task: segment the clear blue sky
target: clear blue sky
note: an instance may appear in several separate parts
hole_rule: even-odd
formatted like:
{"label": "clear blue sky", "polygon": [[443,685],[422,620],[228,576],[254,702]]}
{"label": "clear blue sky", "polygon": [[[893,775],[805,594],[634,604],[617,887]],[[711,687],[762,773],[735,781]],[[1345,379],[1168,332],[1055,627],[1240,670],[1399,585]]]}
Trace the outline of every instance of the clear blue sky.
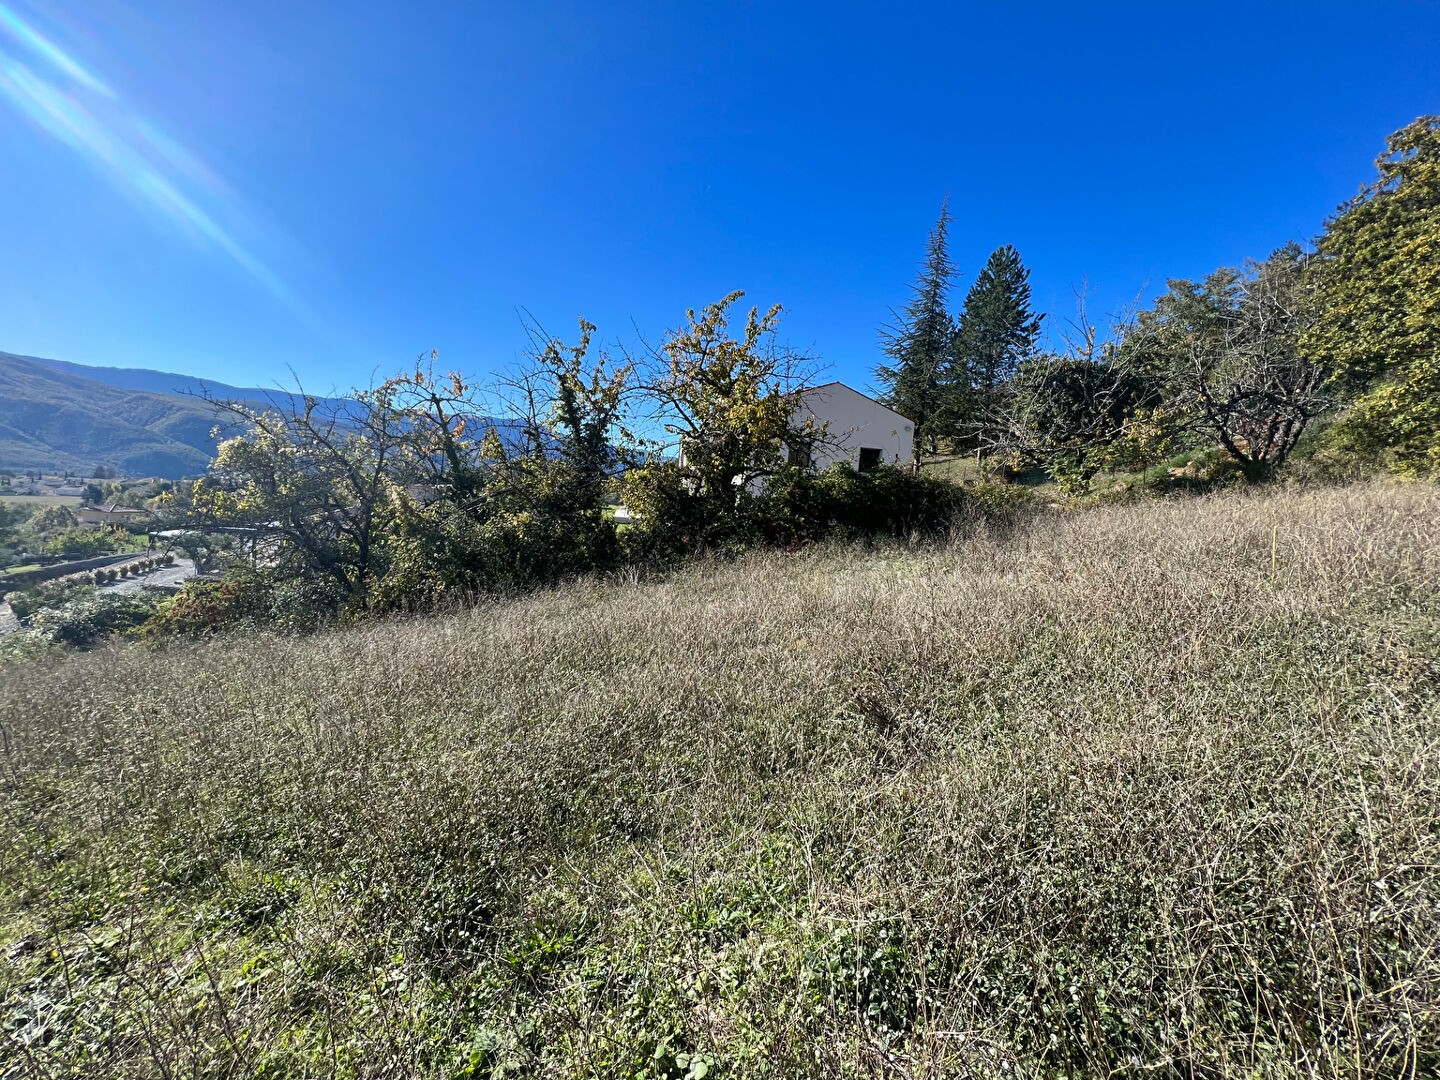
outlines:
{"label": "clear blue sky", "polygon": [[442,365],[481,374],[518,356],[521,306],[566,336],[582,313],[609,339],[659,331],[732,288],[786,307],[785,337],[819,354],[837,377],[869,385],[879,327],[902,301],[943,196],[956,215],[952,253],[967,283],[993,247],[1013,242],[1031,268],[1037,304],[1054,323],[1073,314],[1073,288],[1088,278],[1095,315],[1145,292],[1314,234],[1327,214],[1368,178],[1386,133],[1422,113],[1440,111],[1440,3],[1428,0],[1374,2],[869,4],[296,2],[292,0],[0,0],[0,349],[88,363],[176,370],[237,383],[275,384],[293,367],[313,389],[347,388],[439,347]]}

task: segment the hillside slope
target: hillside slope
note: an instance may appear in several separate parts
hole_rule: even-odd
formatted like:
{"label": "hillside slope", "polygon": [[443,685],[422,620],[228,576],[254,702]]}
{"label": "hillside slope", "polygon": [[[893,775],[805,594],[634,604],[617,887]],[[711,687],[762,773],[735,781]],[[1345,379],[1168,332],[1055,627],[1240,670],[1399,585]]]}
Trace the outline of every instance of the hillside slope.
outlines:
{"label": "hillside slope", "polygon": [[9,743],[0,809],[0,1041],[9,1076],[183,1075],[704,1076],[1422,1076],[1440,1068],[1440,490],[1420,485],[1250,493],[1050,515],[1009,528],[981,525],[941,549],[833,548],[696,566],[661,581],[576,586],[435,618],[367,623],[303,640],[263,636],[0,670]]}
{"label": "hillside slope", "polygon": [[[58,374],[102,383],[118,389],[165,395],[180,395],[260,402],[276,399],[283,404],[293,401],[294,395],[285,391],[255,387],[241,387],[188,375],[154,370],[82,365],[73,362],[27,356],[19,358]],[[318,397],[321,404],[340,406],[346,399],[331,397]],[[0,353],[0,359],[12,355]]]}
{"label": "hillside slope", "polygon": [[[109,465],[127,475],[153,475],[172,478],[201,473],[215,452],[212,430],[225,419],[204,397],[294,408],[299,398],[281,391],[231,386],[189,376],[148,370],[95,367],[0,352],[0,468],[87,471],[97,464]],[[344,398],[319,398],[322,405],[345,406]]]}
{"label": "hillside slope", "polygon": [[179,395],[124,389],[49,367],[33,359],[0,353],[0,468],[87,471],[97,464],[110,466],[130,475],[182,476],[203,471],[214,451],[210,432],[218,420],[214,408],[204,402]]}

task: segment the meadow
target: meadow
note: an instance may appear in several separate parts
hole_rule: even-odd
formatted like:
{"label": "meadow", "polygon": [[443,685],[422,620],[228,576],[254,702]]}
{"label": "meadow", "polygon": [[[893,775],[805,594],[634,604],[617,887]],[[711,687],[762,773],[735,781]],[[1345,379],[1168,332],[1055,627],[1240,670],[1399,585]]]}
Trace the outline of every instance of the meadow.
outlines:
{"label": "meadow", "polygon": [[1426,484],[1368,483],[1336,488],[1280,487],[959,522],[946,542],[813,547],[568,586],[428,617],[377,619],[307,637],[253,635],[153,648],[130,644],[0,672],[5,757],[0,786],[0,1077],[451,1076],[643,1077],[1423,1076],[1440,1068],[1440,490]]}

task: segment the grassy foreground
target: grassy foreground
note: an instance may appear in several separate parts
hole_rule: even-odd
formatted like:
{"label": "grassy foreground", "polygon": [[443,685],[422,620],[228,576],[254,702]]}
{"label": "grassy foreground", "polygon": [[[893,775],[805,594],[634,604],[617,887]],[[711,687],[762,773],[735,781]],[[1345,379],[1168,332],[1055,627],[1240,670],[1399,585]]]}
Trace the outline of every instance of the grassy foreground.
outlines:
{"label": "grassy foreground", "polygon": [[1366,486],[1112,507],[964,530],[941,548],[828,549],[690,569],[665,581],[588,585],[426,620],[373,623],[304,640],[276,638],[80,656],[59,667],[0,670],[6,742],[0,806],[0,1076],[1151,1076],[1434,1075],[1440,1058],[1440,494],[1433,487]]}

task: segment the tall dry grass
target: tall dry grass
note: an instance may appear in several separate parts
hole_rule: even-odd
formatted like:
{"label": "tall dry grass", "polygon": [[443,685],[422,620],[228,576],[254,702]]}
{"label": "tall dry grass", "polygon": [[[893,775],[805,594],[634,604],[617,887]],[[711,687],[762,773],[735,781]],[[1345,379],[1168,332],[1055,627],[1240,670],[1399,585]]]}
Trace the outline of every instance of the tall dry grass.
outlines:
{"label": "tall dry grass", "polygon": [[1005,527],[977,522],[940,547],[831,548],[692,568],[660,582],[585,585],[427,620],[376,622],[313,638],[221,641],[154,652],[128,648],[0,674],[7,743],[0,800],[0,1076],[1332,1076],[1422,1076],[1440,1071],[1440,492],[1428,486],[1250,493],[1050,515]]}

